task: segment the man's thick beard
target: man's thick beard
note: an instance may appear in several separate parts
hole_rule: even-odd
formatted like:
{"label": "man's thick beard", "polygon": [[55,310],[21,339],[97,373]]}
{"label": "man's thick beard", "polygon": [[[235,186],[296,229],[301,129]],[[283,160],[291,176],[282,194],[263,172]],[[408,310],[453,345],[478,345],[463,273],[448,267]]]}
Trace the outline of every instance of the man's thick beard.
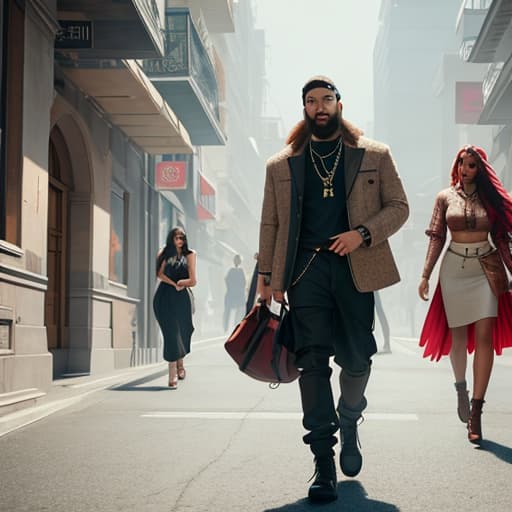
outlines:
{"label": "man's thick beard", "polygon": [[314,119],[310,118],[306,113],[305,118],[308,127],[314,136],[320,139],[328,139],[333,136],[340,127],[340,120],[339,115],[340,114],[336,113],[330,116],[326,124],[322,126],[319,126]]}

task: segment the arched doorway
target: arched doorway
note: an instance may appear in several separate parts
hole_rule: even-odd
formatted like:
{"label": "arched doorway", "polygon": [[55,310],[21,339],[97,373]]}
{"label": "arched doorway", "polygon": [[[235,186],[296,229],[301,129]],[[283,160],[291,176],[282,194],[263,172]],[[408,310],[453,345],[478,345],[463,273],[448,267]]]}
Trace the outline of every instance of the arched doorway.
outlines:
{"label": "arched doorway", "polygon": [[71,161],[68,149],[62,133],[58,127],[54,127],[51,131],[49,145],[48,210],[47,247],[47,272],[48,284],[45,299],[45,323],[47,330],[48,349],[54,354],[54,373],[60,373],[59,369],[67,364],[59,355],[60,349],[68,349],[67,333],[68,317],[67,309],[69,236],[68,231],[69,203],[69,192],[72,188],[72,182]]}
{"label": "arched doorway", "polygon": [[92,222],[93,214],[91,150],[92,144],[87,127],[78,113],[71,108],[58,94],[52,109],[49,149],[48,210],[48,291],[45,306],[45,320],[48,327],[48,347],[53,355],[53,370],[54,378],[65,374],[86,373],[90,371],[92,323],[93,316],[92,305]]}

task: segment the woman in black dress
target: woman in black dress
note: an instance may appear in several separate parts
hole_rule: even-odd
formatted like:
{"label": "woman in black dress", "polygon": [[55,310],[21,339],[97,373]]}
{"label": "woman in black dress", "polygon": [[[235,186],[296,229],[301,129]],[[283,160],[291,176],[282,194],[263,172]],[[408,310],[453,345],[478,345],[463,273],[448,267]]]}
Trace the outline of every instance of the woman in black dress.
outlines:
{"label": "woman in black dress", "polygon": [[166,245],[158,252],[156,266],[157,277],[161,280],[154,297],[153,308],[164,338],[163,356],[165,360],[169,362],[169,388],[177,389],[178,379],[183,380],[186,374],[183,364],[183,357],[190,352],[191,336],[193,332],[191,295],[187,289],[196,285],[196,253],[188,247],[186,235],[183,229],[176,227],[171,230],[167,236]]}

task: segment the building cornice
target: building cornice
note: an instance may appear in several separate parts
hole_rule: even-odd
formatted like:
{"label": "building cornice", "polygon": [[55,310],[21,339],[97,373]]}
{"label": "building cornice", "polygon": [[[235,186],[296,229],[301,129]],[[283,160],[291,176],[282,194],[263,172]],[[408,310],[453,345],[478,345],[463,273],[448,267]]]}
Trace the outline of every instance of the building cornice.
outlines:
{"label": "building cornice", "polygon": [[60,28],[57,20],[46,4],[43,0],[26,0],[25,4],[27,13],[32,19],[46,34],[49,39],[53,41],[57,32]]}

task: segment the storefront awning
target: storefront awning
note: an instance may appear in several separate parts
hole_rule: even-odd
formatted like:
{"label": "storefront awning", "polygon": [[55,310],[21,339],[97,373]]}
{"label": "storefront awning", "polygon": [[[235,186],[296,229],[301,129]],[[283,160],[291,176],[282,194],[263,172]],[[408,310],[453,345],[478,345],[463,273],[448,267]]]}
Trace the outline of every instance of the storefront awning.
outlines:
{"label": "storefront awning", "polygon": [[110,67],[99,68],[96,63],[86,68],[87,62],[81,62],[79,67],[63,67],[63,72],[99,106],[107,115],[110,121],[121,129],[129,138],[146,152],[152,154],[171,154],[176,153],[189,154],[194,151],[188,133],[172,110],[163,99],[135,61],[117,61]]}
{"label": "storefront awning", "polygon": [[208,220],[214,220],[216,215],[216,191],[212,184],[199,172],[199,188],[198,201],[196,206],[197,208],[197,217],[199,221]]}

